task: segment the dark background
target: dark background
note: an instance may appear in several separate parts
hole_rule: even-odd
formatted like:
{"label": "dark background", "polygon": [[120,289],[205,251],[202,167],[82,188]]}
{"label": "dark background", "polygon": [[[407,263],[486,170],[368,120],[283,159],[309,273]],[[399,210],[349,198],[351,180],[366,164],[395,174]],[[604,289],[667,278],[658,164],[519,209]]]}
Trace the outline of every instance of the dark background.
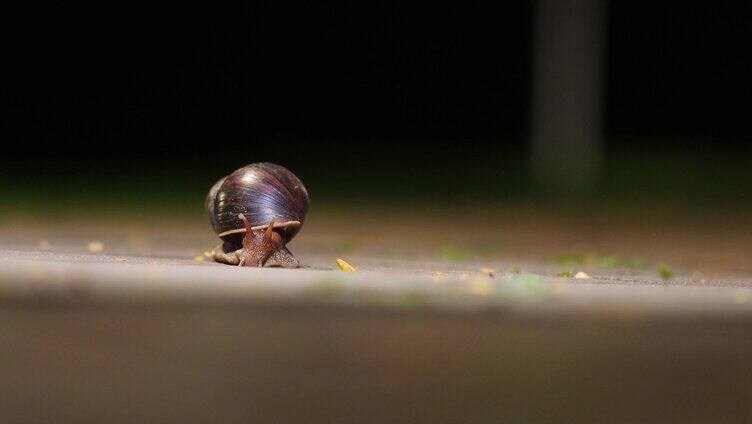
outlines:
{"label": "dark background", "polygon": [[[396,201],[462,199],[489,201],[537,197],[528,159],[534,5],[527,2],[437,2],[428,7],[408,2],[368,3],[253,2],[243,7],[101,5],[40,7],[11,14],[4,38],[4,94],[2,98],[2,189],[19,203],[40,196],[76,196],[107,200],[171,196],[194,201],[217,178],[246,163],[271,160],[289,167],[302,177],[313,194],[327,198],[376,198]],[[729,203],[747,202],[752,184],[749,156],[750,127],[752,7],[748,1],[697,6],[677,3],[611,1],[608,8],[607,53],[605,60],[605,165],[593,198],[604,199]]]}

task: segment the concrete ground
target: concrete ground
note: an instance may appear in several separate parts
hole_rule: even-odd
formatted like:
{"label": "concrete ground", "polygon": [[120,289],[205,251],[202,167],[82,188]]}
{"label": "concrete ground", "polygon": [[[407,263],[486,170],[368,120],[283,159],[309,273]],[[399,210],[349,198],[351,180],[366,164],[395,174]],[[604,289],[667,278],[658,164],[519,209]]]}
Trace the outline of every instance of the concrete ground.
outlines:
{"label": "concrete ground", "polygon": [[[298,270],[237,268],[213,263],[205,254],[215,241],[202,217],[162,218],[114,217],[86,223],[79,216],[55,222],[9,219],[0,227],[0,363],[0,422],[265,421],[404,421],[454,422],[595,420],[624,421],[736,421],[752,418],[752,267],[747,260],[752,249],[752,222],[743,215],[603,211],[573,214],[524,209],[409,211],[385,208],[364,214],[352,209],[312,213],[301,234],[289,247],[306,266]],[[358,269],[352,273],[339,271],[334,260],[342,257]]]}

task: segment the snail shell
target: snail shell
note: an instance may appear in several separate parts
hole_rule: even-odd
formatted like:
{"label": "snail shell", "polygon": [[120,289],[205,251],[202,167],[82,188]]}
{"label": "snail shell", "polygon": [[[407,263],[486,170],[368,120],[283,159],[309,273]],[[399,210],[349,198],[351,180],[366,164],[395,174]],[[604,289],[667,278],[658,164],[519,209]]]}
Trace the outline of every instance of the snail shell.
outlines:
{"label": "snail shell", "polygon": [[239,242],[245,232],[245,225],[237,216],[242,213],[249,221],[254,230],[266,228],[273,219],[275,228],[282,228],[287,243],[297,234],[304,222],[309,205],[309,197],[305,187],[298,177],[282,166],[270,163],[255,163],[243,167],[216,182],[209,191],[206,200],[206,209],[214,231],[222,239],[229,242]]}

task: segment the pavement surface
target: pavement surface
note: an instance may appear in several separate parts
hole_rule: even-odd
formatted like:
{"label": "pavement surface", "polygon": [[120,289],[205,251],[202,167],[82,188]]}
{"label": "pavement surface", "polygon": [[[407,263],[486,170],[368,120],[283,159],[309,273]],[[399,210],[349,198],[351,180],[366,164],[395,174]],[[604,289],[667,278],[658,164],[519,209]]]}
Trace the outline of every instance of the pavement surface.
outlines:
{"label": "pavement surface", "polygon": [[[423,212],[382,210],[362,217],[351,210],[314,214],[290,248],[306,267],[297,270],[240,268],[213,263],[206,254],[216,240],[199,217],[175,221],[123,218],[83,224],[79,218],[56,222],[7,220],[0,229],[0,362],[0,418],[2,422],[177,421],[247,422],[251,420],[488,422],[497,420],[734,421],[752,418],[752,276],[747,259],[752,247],[748,221],[734,217],[653,216],[600,214],[570,216],[526,211],[444,211],[427,219]],[[344,258],[358,270],[343,273],[334,259]]]}

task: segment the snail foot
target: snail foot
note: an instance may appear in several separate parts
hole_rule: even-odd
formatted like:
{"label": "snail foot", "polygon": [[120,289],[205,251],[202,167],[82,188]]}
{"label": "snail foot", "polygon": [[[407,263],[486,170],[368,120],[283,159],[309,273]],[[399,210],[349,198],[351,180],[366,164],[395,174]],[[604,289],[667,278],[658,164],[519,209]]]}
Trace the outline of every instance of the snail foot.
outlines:
{"label": "snail foot", "polygon": [[300,263],[292,254],[287,248],[283,246],[278,250],[271,255],[267,261],[264,266],[276,266],[286,268],[296,268],[300,267]]}
{"label": "snail foot", "polygon": [[212,254],[213,259],[217,262],[226,264],[231,265],[238,265],[240,260],[237,251],[226,252],[225,245],[221,244],[215,247]]}

